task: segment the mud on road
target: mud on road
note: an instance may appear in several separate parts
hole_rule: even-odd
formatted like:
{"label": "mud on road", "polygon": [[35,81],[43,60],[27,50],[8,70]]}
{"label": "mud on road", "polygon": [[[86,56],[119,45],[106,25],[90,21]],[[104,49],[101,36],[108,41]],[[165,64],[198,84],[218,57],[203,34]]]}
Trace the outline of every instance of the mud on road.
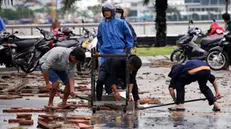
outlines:
{"label": "mud on road", "polygon": [[[132,112],[132,114],[125,114],[119,110],[116,111],[106,108],[93,114],[91,110],[87,107],[87,101],[74,98],[70,98],[69,102],[78,106],[72,110],[67,110],[63,111],[59,110],[52,111],[44,111],[44,105],[46,105],[48,101],[48,92],[44,91],[44,83],[40,73],[36,72],[26,76],[21,73],[13,72],[12,73],[6,72],[1,72],[0,87],[0,129],[10,128],[19,126],[23,128],[33,129],[38,128],[45,128],[43,127],[38,127],[38,121],[44,120],[50,122],[50,126],[60,128],[94,128],[98,129],[117,128],[127,128],[150,129],[156,128],[159,129],[184,129],[194,129],[220,129],[231,128],[231,95],[230,93],[231,71],[212,71],[216,75],[221,94],[225,97],[217,101],[221,104],[221,112],[212,112],[212,106],[209,106],[207,101],[200,101],[185,104],[186,112],[169,112],[168,110],[169,106],[162,107]],[[151,67],[142,67],[138,74],[137,79],[141,99],[150,98],[154,98],[158,100],[162,103],[171,103],[172,100],[168,92],[169,79],[167,75],[170,69],[168,64],[164,65],[165,67],[156,64]],[[76,92],[80,95],[86,95],[90,93],[90,78],[81,79],[80,77],[76,77]],[[204,97],[200,92],[197,82],[186,86],[186,93],[185,98],[186,100],[204,98]],[[9,123],[9,119],[17,119],[17,114],[26,114],[24,113],[31,114],[31,119],[34,123],[27,125],[19,125],[19,123]],[[61,98],[59,94],[55,98],[55,105],[61,102]],[[6,112],[13,107],[22,107],[15,112]],[[58,115],[57,117],[40,116],[49,114]],[[208,85],[212,90],[214,92],[212,85],[208,83]],[[65,88],[61,85],[60,92]],[[143,101],[147,103],[151,101]],[[152,105],[152,103],[144,105]],[[22,112],[26,110],[29,112]],[[65,122],[65,126],[64,126],[63,122]]]}

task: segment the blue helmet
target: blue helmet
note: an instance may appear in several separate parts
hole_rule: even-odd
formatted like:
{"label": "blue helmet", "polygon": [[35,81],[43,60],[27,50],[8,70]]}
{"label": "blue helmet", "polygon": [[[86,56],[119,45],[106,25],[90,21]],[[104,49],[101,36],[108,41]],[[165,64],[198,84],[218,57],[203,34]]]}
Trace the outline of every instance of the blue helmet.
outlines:
{"label": "blue helmet", "polygon": [[109,18],[111,18],[114,17],[116,13],[116,9],[113,5],[109,3],[105,3],[102,7],[102,11],[104,18],[105,16],[104,15],[104,11],[111,11],[112,15],[113,16]]}

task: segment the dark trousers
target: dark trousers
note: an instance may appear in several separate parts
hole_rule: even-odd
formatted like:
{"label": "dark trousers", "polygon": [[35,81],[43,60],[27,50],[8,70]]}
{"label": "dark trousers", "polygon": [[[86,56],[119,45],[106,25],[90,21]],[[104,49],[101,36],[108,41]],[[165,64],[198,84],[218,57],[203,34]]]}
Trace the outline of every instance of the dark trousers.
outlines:
{"label": "dark trousers", "polygon": [[208,70],[203,70],[198,72],[193,75],[185,74],[181,75],[177,80],[176,85],[177,98],[176,99],[176,104],[184,104],[185,96],[185,85],[190,84],[192,82],[197,81],[199,85],[200,90],[204,95],[208,101],[209,103],[209,105],[211,105],[216,101],[214,96],[210,88],[206,85],[208,80],[209,74],[210,76],[210,71]]}
{"label": "dark trousers", "polygon": [[[112,88],[109,82],[109,78],[108,80],[107,78],[109,74],[107,71],[105,66],[104,65],[103,63],[100,67],[98,78],[96,86],[96,97],[98,101],[101,101],[102,96],[103,92],[103,85],[105,85],[105,88],[106,92],[110,94],[111,92],[112,94]],[[138,87],[136,81],[135,81],[132,91],[134,101],[136,101],[140,99],[139,96],[138,91]],[[116,85],[120,84],[119,83],[118,81]],[[126,79],[121,79],[124,80]]]}

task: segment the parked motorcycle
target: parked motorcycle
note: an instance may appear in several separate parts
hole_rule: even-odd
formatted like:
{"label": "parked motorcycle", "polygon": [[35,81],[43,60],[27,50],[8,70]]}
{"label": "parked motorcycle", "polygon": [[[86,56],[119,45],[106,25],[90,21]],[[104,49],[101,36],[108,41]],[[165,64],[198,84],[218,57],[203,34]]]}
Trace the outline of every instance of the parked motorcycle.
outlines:
{"label": "parked motorcycle", "polygon": [[53,33],[56,38],[52,40],[50,40],[49,46],[51,50],[54,47],[60,46],[63,47],[68,47],[68,48],[72,47],[76,47],[81,45],[81,38],[83,37],[78,37],[79,35],[74,34],[72,30],[69,28],[67,27],[62,30],[58,28],[54,30],[53,29]]}
{"label": "parked motorcycle", "polygon": [[[98,41],[96,36],[96,32],[94,29],[93,32],[92,32],[87,29],[83,27],[84,32],[84,36],[85,34],[87,39],[83,42],[81,46],[85,51],[86,58],[85,62],[79,63],[77,66],[77,71],[79,72],[84,71],[88,71],[89,73],[91,68],[92,62],[91,51],[92,49],[96,49],[97,43]],[[95,64],[97,65],[96,68],[98,67],[98,63]],[[98,62],[98,59],[95,61]]]}
{"label": "parked motorcycle", "polygon": [[219,70],[228,68],[228,67],[231,63],[231,33],[226,33],[222,39],[220,40],[219,45],[210,49],[206,58],[206,60],[210,66],[213,70]]}
{"label": "parked motorcycle", "polygon": [[15,67],[19,70],[20,67],[23,72],[28,73],[32,72],[36,69],[38,65],[39,58],[49,50],[49,47],[47,42],[44,41],[50,41],[53,37],[53,34],[49,32],[42,29],[37,28],[43,36],[43,38],[35,39],[21,39],[14,35],[16,34],[10,34],[6,32],[5,31],[6,36],[5,36],[1,45],[0,46],[0,64],[4,64],[7,67]]}
{"label": "parked motorcycle", "polygon": [[[178,40],[176,44],[178,48],[173,51],[170,56],[170,59],[172,62],[183,63],[187,60],[186,59],[192,60],[193,59],[198,59],[205,60],[206,56],[207,56],[207,51],[213,47],[218,45],[218,43],[222,38],[222,36],[212,36],[206,37],[204,36],[207,36],[202,33],[202,30],[196,27],[190,27],[190,24],[193,24],[193,21],[189,21],[189,27],[187,34],[182,37]],[[199,45],[195,43],[198,38],[199,37],[203,37],[200,42],[200,45]]]}

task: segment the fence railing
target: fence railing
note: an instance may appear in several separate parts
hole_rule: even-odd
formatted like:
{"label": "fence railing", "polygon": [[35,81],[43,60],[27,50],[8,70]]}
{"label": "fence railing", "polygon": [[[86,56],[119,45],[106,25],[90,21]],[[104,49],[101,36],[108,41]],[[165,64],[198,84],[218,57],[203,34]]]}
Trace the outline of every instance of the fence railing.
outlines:
{"label": "fence railing", "polygon": [[[20,36],[21,35],[29,36],[32,35],[40,35],[39,31],[35,28],[38,27],[47,30],[51,31],[51,24],[28,24],[26,25],[7,25],[6,27],[8,32],[13,32],[18,31]],[[155,35],[156,31],[154,22],[134,22],[136,23],[131,23],[137,34],[138,35],[143,36],[143,35],[147,36],[148,35]],[[167,22],[167,35],[177,35],[186,33],[188,28],[188,21],[181,21],[175,22],[169,21],[171,22]],[[63,24],[60,26],[65,27],[72,27],[75,34],[81,34],[82,28],[83,27],[85,27],[91,30],[91,29],[95,28],[97,30],[99,23],[81,23],[77,24]],[[204,31],[208,30],[210,25],[213,22],[211,21],[194,21],[194,25],[191,26],[196,26],[203,30]],[[224,26],[224,22],[223,24],[222,21],[216,21],[222,26]]]}

